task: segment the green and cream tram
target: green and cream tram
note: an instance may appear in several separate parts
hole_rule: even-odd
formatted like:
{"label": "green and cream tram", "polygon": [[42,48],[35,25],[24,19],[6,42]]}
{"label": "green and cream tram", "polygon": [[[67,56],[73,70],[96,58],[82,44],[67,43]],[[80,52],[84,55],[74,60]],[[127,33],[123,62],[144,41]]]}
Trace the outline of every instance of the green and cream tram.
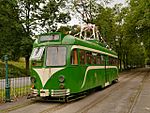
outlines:
{"label": "green and cream tram", "polygon": [[40,35],[38,39],[34,42],[33,49],[30,59],[31,61],[31,71],[32,93],[31,91],[32,96],[61,98],[65,98],[68,96],[75,95],[84,92],[97,87],[105,87],[111,84],[112,82],[117,80],[118,78],[117,57],[116,53],[104,47],[96,40],[86,40],[69,35],[65,35],[61,33],[57,32],[53,32],[55,33],[44,34]]}

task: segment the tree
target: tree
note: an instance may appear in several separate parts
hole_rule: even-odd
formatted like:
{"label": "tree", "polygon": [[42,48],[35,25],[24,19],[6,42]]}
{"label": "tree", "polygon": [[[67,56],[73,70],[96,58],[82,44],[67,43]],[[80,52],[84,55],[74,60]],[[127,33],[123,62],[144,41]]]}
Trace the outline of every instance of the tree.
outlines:
{"label": "tree", "polygon": [[1,0],[0,3],[0,10],[1,8],[0,15],[0,54],[1,58],[4,54],[8,54],[11,58],[13,60],[18,60],[21,55],[20,51],[18,51],[20,46],[20,42],[22,39],[22,35],[23,31],[21,23],[20,24],[18,15],[19,11],[17,6],[17,2],[14,0],[4,1],[6,0]]}
{"label": "tree", "polygon": [[72,25],[74,26],[62,26],[56,31],[61,32],[65,34],[69,34],[74,36],[79,37],[80,34],[79,34],[81,30],[81,26],[77,25]]}
{"label": "tree", "polygon": [[25,57],[26,65],[26,75],[29,75],[29,60],[32,49],[33,40],[32,39],[33,31],[37,26],[37,20],[36,15],[40,9],[40,5],[45,2],[41,1],[43,0],[18,0],[18,5],[20,13],[19,14],[19,20],[21,21],[23,30],[25,32],[21,35],[23,35],[23,39],[22,39],[20,48],[22,53],[23,57]]}
{"label": "tree", "polygon": [[[94,19],[96,18],[99,13],[99,11],[104,7],[101,5],[104,5],[98,2],[100,1],[96,0],[74,0],[73,5],[74,12],[78,12],[76,13],[79,14],[80,19],[85,23],[92,23],[92,24],[94,23]],[[104,0],[101,2],[107,2],[110,0]]]}
{"label": "tree", "polygon": [[44,31],[48,32],[52,31],[56,31],[57,29],[58,23],[65,24],[69,21],[71,20],[70,14],[69,11],[66,10],[65,7],[66,9],[67,0],[60,0],[60,2],[56,2],[56,0],[48,0],[50,1],[46,2],[46,5],[44,5],[40,12],[38,16],[40,25]]}
{"label": "tree", "polygon": [[149,5],[150,7],[150,1],[148,0],[130,0],[129,5],[129,9],[130,9],[128,14],[126,18],[126,23],[128,31],[128,33],[127,34],[131,36],[133,40],[135,37],[138,41],[139,40],[144,43],[144,45],[147,57],[149,57],[150,59],[150,52],[149,54],[150,44],[150,38],[149,40],[150,32],[150,10]]}
{"label": "tree", "polygon": [[115,50],[118,54],[119,62],[120,66],[119,66],[121,71],[122,69],[123,53],[123,45],[122,47],[123,41],[123,37],[124,39],[123,32],[123,23],[124,15],[123,10],[125,9],[122,9],[122,4],[116,4],[114,8],[110,8],[106,7],[101,8],[101,9],[97,17],[94,21],[94,22],[98,27],[99,25],[99,30],[101,34],[101,35],[109,46],[110,46],[111,49]]}
{"label": "tree", "polygon": [[94,21],[95,24],[97,24],[95,25],[99,27],[99,32],[100,30],[101,35],[107,43],[110,47],[111,45],[111,48],[115,48],[114,44],[115,42],[115,35],[116,37],[115,30],[115,23],[114,18],[115,14],[114,16],[114,11],[110,8],[109,8],[105,7],[107,8],[102,8],[98,15]]}
{"label": "tree", "polygon": [[56,31],[59,32],[60,32],[64,34],[69,34],[69,33],[71,30],[71,26],[62,26]]}
{"label": "tree", "polygon": [[[125,8],[123,8],[120,10],[120,14],[116,17],[119,19],[123,20],[124,21],[117,22],[121,23],[120,29],[119,29],[120,28],[116,29],[116,30],[120,35],[117,35],[122,37],[119,37],[118,42],[120,42],[119,45],[120,45],[118,50],[119,50],[118,54],[119,54],[121,60],[120,64],[122,61],[125,69],[129,67],[127,66],[132,66],[134,65],[141,66],[139,65],[143,66],[145,58],[145,51],[147,50],[146,47],[147,47],[146,44],[142,45],[140,44],[145,41],[149,43],[147,38],[146,38],[148,34],[148,29],[144,29],[147,28],[148,28],[147,25],[143,28],[139,26],[143,26],[145,25],[140,25],[139,22],[144,19],[144,15],[143,8],[141,7],[145,7],[141,4],[139,4],[140,2],[135,0],[131,0],[130,2],[130,6]],[[118,31],[118,29],[121,31],[120,34]],[[147,35],[143,35],[147,33]],[[121,63],[120,65],[122,65]]]}

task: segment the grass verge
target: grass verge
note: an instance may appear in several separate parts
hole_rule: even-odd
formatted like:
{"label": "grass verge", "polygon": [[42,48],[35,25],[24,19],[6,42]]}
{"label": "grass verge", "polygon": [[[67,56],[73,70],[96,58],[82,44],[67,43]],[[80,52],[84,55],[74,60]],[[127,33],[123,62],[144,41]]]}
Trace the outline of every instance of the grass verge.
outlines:
{"label": "grass verge", "polygon": [[[25,73],[25,62],[24,58],[21,58],[18,62],[12,61],[8,61],[8,71],[9,77],[19,77],[26,76]],[[0,78],[5,78],[5,63],[1,61],[0,62]]]}

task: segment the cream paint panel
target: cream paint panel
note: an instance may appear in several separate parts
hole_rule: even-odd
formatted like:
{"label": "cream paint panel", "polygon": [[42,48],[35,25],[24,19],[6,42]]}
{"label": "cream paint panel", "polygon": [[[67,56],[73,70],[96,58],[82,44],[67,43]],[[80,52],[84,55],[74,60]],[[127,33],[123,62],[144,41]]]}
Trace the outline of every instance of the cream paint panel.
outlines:
{"label": "cream paint panel", "polygon": [[[105,67],[106,66],[89,66],[90,67],[87,67],[84,77],[84,78],[81,88],[83,88],[85,84],[88,71],[90,70],[97,69],[104,69]],[[117,66],[107,66],[106,67],[107,68],[116,68],[117,70]]]}
{"label": "cream paint panel", "polygon": [[71,49],[77,48],[87,50],[94,52],[95,52],[107,55],[117,58],[119,58],[115,55],[114,55],[101,51],[90,48],[89,48],[82,46],[77,45],[73,45]]}
{"label": "cream paint panel", "polygon": [[33,70],[37,72],[41,80],[43,88],[44,86],[48,80],[50,78],[51,78],[52,75],[57,72],[64,69],[65,68],[42,68],[38,69],[34,68]]}

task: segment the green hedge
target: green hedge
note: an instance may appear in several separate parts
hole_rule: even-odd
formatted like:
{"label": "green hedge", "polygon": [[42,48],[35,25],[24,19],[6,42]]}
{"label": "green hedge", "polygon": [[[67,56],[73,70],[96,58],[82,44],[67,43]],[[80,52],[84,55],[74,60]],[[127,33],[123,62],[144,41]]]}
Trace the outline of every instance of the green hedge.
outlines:
{"label": "green hedge", "polygon": [[[18,62],[10,61],[8,63],[8,71],[9,77],[19,77],[26,76],[25,73],[26,69],[25,71],[25,62],[21,61]],[[0,78],[4,78],[5,76],[5,63],[1,61],[0,62]]]}

